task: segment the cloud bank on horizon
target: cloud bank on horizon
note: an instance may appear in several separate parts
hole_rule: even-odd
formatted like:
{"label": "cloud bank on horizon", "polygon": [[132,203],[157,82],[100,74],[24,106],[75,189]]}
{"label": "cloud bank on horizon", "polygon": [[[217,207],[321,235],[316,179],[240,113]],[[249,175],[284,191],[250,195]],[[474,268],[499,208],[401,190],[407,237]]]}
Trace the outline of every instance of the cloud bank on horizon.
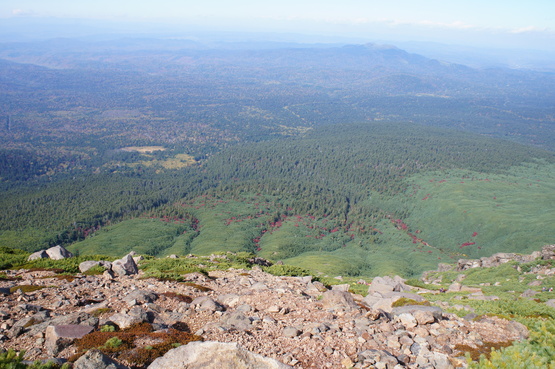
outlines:
{"label": "cloud bank on horizon", "polygon": [[33,17],[37,18],[87,19],[156,24],[163,24],[167,27],[196,27],[212,28],[219,31],[300,33],[326,36],[353,37],[364,39],[384,39],[447,42],[480,45],[497,45],[501,47],[529,47],[555,49],[555,1],[551,0],[419,0],[393,0],[389,1],[363,0],[269,0],[265,1],[245,0],[230,1],[226,0],[185,1],[169,0],[103,0],[87,1],[61,0],[3,0],[0,4],[0,18]]}

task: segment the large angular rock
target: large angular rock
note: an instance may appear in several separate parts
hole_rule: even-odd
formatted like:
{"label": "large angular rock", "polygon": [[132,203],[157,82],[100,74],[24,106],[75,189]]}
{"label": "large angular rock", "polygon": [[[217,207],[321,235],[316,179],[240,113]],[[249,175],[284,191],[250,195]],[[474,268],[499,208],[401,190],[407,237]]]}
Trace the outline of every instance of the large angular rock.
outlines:
{"label": "large angular rock", "polygon": [[418,324],[416,319],[412,314],[406,313],[402,313],[397,316],[397,318],[402,325],[407,329],[416,327],[417,323]]}
{"label": "large angular rock", "polygon": [[121,276],[137,274],[138,272],[138,268],[132,255],[128,254],[122,258],[114,261],[112,264],[112,271]]}
{"label": "large angular rock", "polygon": [[87,325],[95,327],[98,325],[99,319],[87,313],[83,312],[77,312],[62,316],[58,316],[44,322],[29,327],[29,331],[28,335],[33,336],[37,334],[45,331],[48,326],[67,325]]}
{"label": "large angular rock", "polygon": [[348,292],[350,288],[350,285],[348,284],[342,284],[338,285],[334,285],[332,286],[332,290],[337,291],[344,291]]}
{"label": "large angular rock", "polygon": [[383,350],[369,349],[371,350],[366,350],[358,353],[357,356],[359,362],[363,362],[371,365],[379,363],[383,363],[385,366],[382,367],[392,368],[396,366],[400,362],[398,362],[397,358],[387,351]]}
{"label": "large angular rock", "polygon": [[221,320],[222,323],[225,327],[232,328],[239,330],[248,330],[252,329],[252,325],[250,319],[246,315],[239,311],[236,311],[231,313],[224,315]]}
{"label": "large angular rock", "polygon": [[[50,315],[50,311],[41,311],[34,314],[20,319],[12,326],[8,332],[8,336],[12,337],[16,337],[24,333],[26,329],[49,320]],[[23,307],[26,305],[20,305]],[[28,306],[34,306],[33,304]],[[36,308],[42,308],[37,306]],[[32,311],[31,309],[27,311]]]}
{"label": "large angular rock", "polygon": [[375,277],[370,285],[368,289],[368,294],[372,294],[376,293],[383,294],[390,292],[393,292],[394,288],[394,284],[390,281],[384,278],[380,277]]}
{"label": "large angular rock", "polygon": [[521,323],[515,321],[511,321],[507,326],[507,329],[509,332],[518,334],[520,340],[525,340],[529,338],[530,334],[528,328]]}
{"label": "large angular rock", "polygon": [[451,363],[447,355],[442,353],[436,352],[432,352],[429,357],[429,361],[433,366],[434,368],[439,369],[454,369],[454,367]]}
{"label": "large angular rock", "polygon": [[392,278],[387,276],[383,277],[375,277],[370,285],[368,289],[368,294],[373,294],[378,293],[382,295],[386,294],[390,292],[399,292],[408,291],[411,289],[404,282],[402,278],[398,276]]}
{"label": "large angular rock", "polygon": [[240,347],[235,343],[224,343],[209,341],[205,342],[193,342],[168,351],[164,356],[157,359],[147,367],[150,369],[206,369],[210,368],[227,369],[287,369],[292,367],[284,364],[274,359],[268,358],[262,356],[248,351]]}
{"label": "large angular rock", "polygon": [[236,294],[226,294],[222,295],[217,296],[217,302],[230,307],[234,307],[238,305],[240,301],[240,296]]}
{"label": "large angular rock", "polygon": [[466,259],[459,259],[457,263],[456,271],[462,271],[474,268],[477,268],[482,266],[482,261],[480,260]]}
{"label": "large angular rock", "polygon": [[112,263],[108,261],[96,261],[88,260],[90,261],[85,261],[81,263],[80,262],[79,269],[81,273],[83,273],[87,272],[87,271],[96,266],[101,266],[105,269],[110,271],[112,267]]}
{"label": "large angular rock", "polygon": [[216,301],[212,299],[207,296],[202,296],[195,298],[191,303],[191,305],[196,307],[200,310],[209,311],[213,312],[216,311],[224,311],[225,307]]}
{"label": "large angular rock", "polygon": [[435,320],[440,320],[443,315],[443,310],[440,308],[435,306],[415,305],[406,305],[408,306],[396,307],[392,309],[392,315],[397,316],[406,313],[413,315],[415,318],[423,313],[430,313]]}
{"label": "large angular rock", "polygon": [[117,325],[122,330],[130,327],[135,324],[146,322],[148,320],[146,315],[141,315],[137,314],[133,315],[120,313],[117,313],[109,317],[109,321]]}
{"label": "large angular rock", "polygon": [[425,300],[420,295],[404,292],[385,292],[382,294],[377,292],[368,295],[361,301],[366,305],[371,308],[375,310],[382,310],[389,313],[392,311],[392,305],[398,300],[402,298],[410,299],[421,302]]}
{"label": "large angular rock", "polygon": [[48,253],[47,255],[46,250],[40,250],[30,255],[27,260],[30,261],[40,259],[49,258]]}
{"label": "large angular rock", "polygon": [[73,254],[60,245],[57,245],[46,250],[46,252],[49,258],[53,260],[59,260],[67,258],[73,257]]}
{"label": "large angular rock", "polygon": [[548,260],[555,259],[555,245],[547,245],[542,248],[541,254],[541,258],[544,260]]}
{"label": "large angular rock", "polygon": [[109,357],[97,350],[93,349],[88,351],[76,361],[73,366],[73,369],[127,369],[129,368],[116,362]]}
{"label": "large angular rock", "polygon": [[45,333],[45,344],[48,354],[55,357],[59,352],[70,345],[76,339],[81,338],[94,330],[94,326],[84,325],[59,325],[55,326],[48,326]]}
{"label": "large angular rock", "polygon": [[134,305],[133,302],[141,304],[154,302],[158,299],[158,295],[155,293],[150,291],[142,290],[134,290],[122,299],[129,305]]}
{"label": "large angular rock", "polygon": [[358,308],[358,306],[349,292],[343,291],[330,290],[324,293],[323,296],[322,302],[324,309],[339,310],[350,310]]}

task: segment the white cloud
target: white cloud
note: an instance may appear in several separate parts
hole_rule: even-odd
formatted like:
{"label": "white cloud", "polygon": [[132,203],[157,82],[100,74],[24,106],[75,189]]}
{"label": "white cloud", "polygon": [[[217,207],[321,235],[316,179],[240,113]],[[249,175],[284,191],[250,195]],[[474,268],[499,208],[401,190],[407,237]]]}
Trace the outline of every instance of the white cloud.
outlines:
{"label": "white cloud", "polygon": [[463,30],[480,29],[484,28],[475,25],[466,23],[461,21],[457,21],[449,23],[432,21],[428,20],[416,21],[394,20],[381,20],[379,21],[387,24],[391,26],[418,26],[430,28],[437,28],[452,29]]}
{"label": "white cloud", "polygon": [[13,9],[12,11],[12,15],[17,16],[27,16],[32,15],[35,13],[31,10],[19,9]]}
{"label": "white cloud", "polygon": [[510,33],[517,34],[530,33],[543,32],[541,33],[548,32],[552,32],[552,30],[548,28],[544,28],[533,26],[527,26],[529,27],[524,27],[511,30]]}

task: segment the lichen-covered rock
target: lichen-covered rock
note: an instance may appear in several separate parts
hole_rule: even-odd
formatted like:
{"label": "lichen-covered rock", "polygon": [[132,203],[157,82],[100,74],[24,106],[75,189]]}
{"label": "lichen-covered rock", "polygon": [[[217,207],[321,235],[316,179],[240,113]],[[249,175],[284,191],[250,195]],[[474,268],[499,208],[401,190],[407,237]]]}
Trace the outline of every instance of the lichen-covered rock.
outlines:
{"label": "lichen-covered rock", "polygon": [[205,342],[193,342],[183,346],[170,350],[164,356],[156,359],[147,369],[206,369],[210,368],[227,369],[287,369],[292,367],[284,364],[274,359],[268,358],[248,351],[242,348],[235,343],[224,343],[209,341]]}

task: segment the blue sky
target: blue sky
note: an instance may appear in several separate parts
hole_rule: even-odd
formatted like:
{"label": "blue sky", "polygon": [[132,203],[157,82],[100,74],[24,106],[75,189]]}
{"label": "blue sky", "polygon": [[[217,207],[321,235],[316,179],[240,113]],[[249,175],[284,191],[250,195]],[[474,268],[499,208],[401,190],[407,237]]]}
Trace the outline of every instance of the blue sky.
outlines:
{"label": "blue sky", "polygon": [[199,26],[229,31],[284,32],[331,36],[354,37],[365,39],[381,39],[447,42],[488,46],[513,47],[555,48],[555,0],[365,0],[232,0],[155,0],[0,0],[0,18],[32,17],[85,18],[127,22],[163,23],[167,26]]}

